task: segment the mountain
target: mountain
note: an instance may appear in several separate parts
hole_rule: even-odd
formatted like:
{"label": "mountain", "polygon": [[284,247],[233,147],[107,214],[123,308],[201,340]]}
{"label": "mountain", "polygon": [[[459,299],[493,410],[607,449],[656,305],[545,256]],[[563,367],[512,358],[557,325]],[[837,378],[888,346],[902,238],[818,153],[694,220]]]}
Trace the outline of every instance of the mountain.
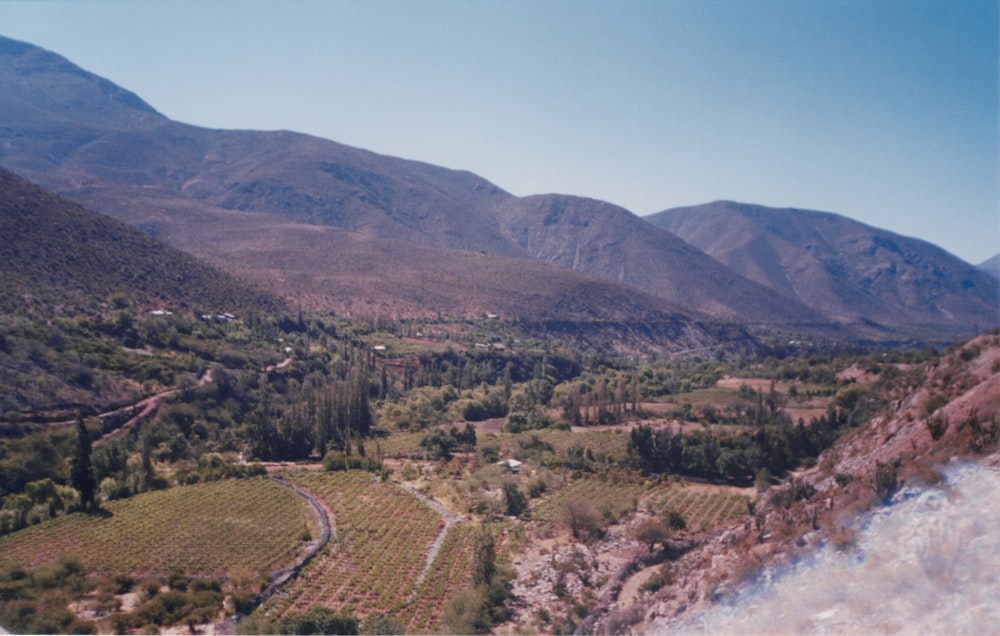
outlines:
{"label": "mountain", "polygon": [[563,195],[541,195],[509,199],[501,205],[502,231],[535,258],[577,271],[594,273],[665,298],[682,299],[683,303],[714,315],[754,322],[776,321],[790,323],[824,321],[823,317],[800,303],[789,300],[789,296],[778,294],[746,279],[668,232],[652,231],[642,219],[624,209],[601,201]]}
{"label": "mountain", "polygon": [[[367,237],[368,243],[352,238],[354,248],[390,249],[375,239],[394,241],[392,262],[418,271],[400,271],[372,252],[367,259],[380,286],[366,288],[374,304],[391,305],[409,293],[413,276],[432,281],[444,269],[460,270],[466,279],[483,276],[476,268],[495,271],[494,288],[511,284],[513,260],[493,261],[488,269],[469,252],[560,266],[546,271],[547,288],[578,288],[579,280],[569,269],[621,286],[612,296],[632,293],[633,304],[656,298],[644,311],[659,311],[663,304],[721,318],[783,323],[820,322],[824,318],[798,302],[721,268],[713,259],[663,231],[652,230],[635,215],[609,204],[572,197],[515,197],[474,174],[381,155],[298,133],[210,130],[169,121],[133,94],[78,68],[60,56],[20,42],[0,38],[0,119],[4,140],[0,145],[0,164],[89,207],[154,232],[177,247],[205,257],[237,274],[285,254],[317,253],[328,239],[332,251],[352,235],[327,231],[331,226]],[[286,240],[304,240],[301,245],[263,239],[236,250],[229,243],[247,235],[239,226],[251,218]],[[452,312],[456,309],[445,296],[436,304],[429,295],[423,310]],[[318,279],[341,276],[335,268],[312,272]],[[201,238],[206,231],[217,238],[216,248],[207,248]],[[557,303],[539,312],[550,315],[561,304],[573,308],[556,293]],[[419,258],[410,259],[403,244],[420,246]],[[200,235],[182,228],[196,217]],[[493,304],[510,297],[498,288]]]}
{"label": "mountain", "polygon": [[998,254],[976,265],[977,269],[991,275],[995,278],[1000,279],[1000,254]]}
{"label": "mountain", "polygon": [[997,281],[935,245],[863,224],[836,214],[796,209],[780,209],[723,201],[708,204],[668,210],[644,218],[653,225],[669,230],[730,268],[763,285],[793,297],[835,319],[843,321],[872,321],[891,326],[925,326],[957,332],[997,326],[1000,303]]}
{"label": "mountain", "polygon": [[173,248],[124,223],[89,211],[28,182],[6,170],[0,169],[0,233],[4,238],[0,245],[0,312],[6,313],[51,315],[52,311],[90,307],[105,303],[115,294],[122,294],[138,307],[183,309],[208,311],[242,311],[253,308],[278,309],[283,303],[277,296],[264,292],[233,276],[200,262],[190,255]]}

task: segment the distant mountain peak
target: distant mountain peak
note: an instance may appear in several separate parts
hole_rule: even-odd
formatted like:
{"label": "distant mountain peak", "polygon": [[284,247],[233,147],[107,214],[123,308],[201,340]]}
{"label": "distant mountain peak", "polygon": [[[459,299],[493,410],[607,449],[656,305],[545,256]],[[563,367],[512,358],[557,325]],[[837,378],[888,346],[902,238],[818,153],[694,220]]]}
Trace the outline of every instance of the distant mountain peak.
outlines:
{"label": "distant mountain peak", "polygon": [[1000,280],[1000,253],[995,255],[976,265],[977,269],[990,275]]}
{"label": "distant mountain peak", "polygon": [[[83,69],[58,54],[28,43],[0,36],[0,85],[4,85],[6,94],[15,93],[7,87],[18,87],[16,92],[30,96],[44,94],[47,99],[43,107],[52,114],[78,120],[82,117],[99,115],[102,123],[107,125],[116,118],[131,128],[137,124],[167,119],[137,95],[104,78]],[[99,111],[91,107],[91,100],[96,100]],[[40,103],[32,103],[33,107],[40,107]],[[118,108],[108,108],[114,104]]]}
{"label": "distant mountain peak", "polygon": [[790,208],[777,208],[719,200],[709,204],[667,210],[645,218],[651,223],[674,233],[727,266],[761,284],[793,296],[832,317],[851,322],[869,320],[890,326],[931,326],[959,331],[994,326],[998,321],[998,291],[996,282],[955,256],[928,242],[876,228],[834,213]]}

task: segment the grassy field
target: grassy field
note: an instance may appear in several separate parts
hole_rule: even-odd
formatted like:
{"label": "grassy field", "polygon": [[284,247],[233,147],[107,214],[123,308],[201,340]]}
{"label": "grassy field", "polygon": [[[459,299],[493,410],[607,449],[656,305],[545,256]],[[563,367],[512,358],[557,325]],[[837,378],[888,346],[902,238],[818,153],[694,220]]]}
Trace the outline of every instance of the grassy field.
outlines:
{"label": "grassy field", "polygon": [[102,515],[73,514],[56,518],[0,538],[0,568],[17,564],[30,570],[55,561],[62,555],[77,555],[85,570],[101,574],[164,575],[175,569],[196,575],[224,575],[235,567],[264,572],[290,564],[304,538],[308,540],[310,519],[304,501],[290,490],[264,477],[218,481],[141,494],[129,499],[104,503]]}

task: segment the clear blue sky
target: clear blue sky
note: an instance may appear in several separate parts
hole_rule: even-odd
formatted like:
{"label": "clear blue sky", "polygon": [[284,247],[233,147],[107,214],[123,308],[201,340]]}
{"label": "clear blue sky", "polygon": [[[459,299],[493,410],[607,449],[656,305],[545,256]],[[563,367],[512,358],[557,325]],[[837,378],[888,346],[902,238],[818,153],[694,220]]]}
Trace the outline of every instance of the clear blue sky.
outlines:
{"label": "clear blue sky", "polygon": [[207,127],[298,130],[387,154],[473,171],[516,195],[557,192],[600,198],[641,214],[720,199],[833,211],[906,235],[927,239],[974,263],[1000,252],[1000,175],[998,105],[1000,19],[997,0],[768,0],[378,1],[0,0],[0,34],[38,44],[135,92],[170,118]]}

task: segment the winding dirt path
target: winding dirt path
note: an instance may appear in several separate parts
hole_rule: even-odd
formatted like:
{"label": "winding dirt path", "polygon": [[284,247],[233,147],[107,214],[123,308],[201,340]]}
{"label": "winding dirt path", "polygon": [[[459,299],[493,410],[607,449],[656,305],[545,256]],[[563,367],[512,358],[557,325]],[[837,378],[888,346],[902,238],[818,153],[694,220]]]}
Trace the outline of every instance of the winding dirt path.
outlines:
{"label": "winding dirt path", "polygon": [[[132,404],[96,415],[102,419],[128,411],[140,411],[120,426],[104,434],[91,443],[94,448],[120,435],[124,432],[134,427],[140,422],[154,414],[165,400],[173,397],[182,391],[182,388],[177,387],[160,392],[139,400]],[[200,388],[214,381],[213,368],[208,368],[197,381],[194,388]],[[266,367],[264,372],[268,373],[288,368],[293,363],[293,357],[288,357],[277,364]],[[75,419],[56,423],[56,425],[70,425],[75,423]]]}
{"label": "winding dirt path", "polygon": [[618,595],[618,602],[620,607],[625,608],[629,607],[637,602],[641,595],[641,587],[657,573],[661,565],[653,565],[640,570],[625,581]]}
{"label": "winding dirt path", "polygon": [[278,476],[271,476],[272,481],[291,490],[308,502],[312,508],[320,524],[321,531],[319,537],[307,545],[305,552],[295,564],[288,568],[276,570],[270,573],[269,583],[258,599],[258,605],[277,593],[281,587],[293,579],[332,539],[336,540],[336,529],[331,520],[331,514],[319,499],[303,488]]}
{"label": "winding dirt path", "polygon": [[405,603],[410,603],[415,599],[421,585],[429,574],[451,528],[455,525],[462,523],[462,519],[450,511],[438,502],[421,493],[414,488],[405,484],[399,483],[398,486],[414,496],[440,514],[444,521],[445,525],[438,533],[425,558],[425,565],[413,584],[413,589]]}

